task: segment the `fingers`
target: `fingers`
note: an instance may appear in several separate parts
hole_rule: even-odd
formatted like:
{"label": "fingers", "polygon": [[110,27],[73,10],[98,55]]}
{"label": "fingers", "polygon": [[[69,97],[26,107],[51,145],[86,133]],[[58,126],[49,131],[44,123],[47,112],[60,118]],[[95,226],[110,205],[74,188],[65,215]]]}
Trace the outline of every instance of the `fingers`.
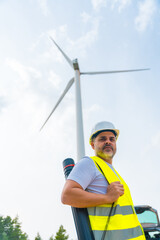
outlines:
{"label": "fingers", "polygon": [[108,186],[107,191],[107,193],[112,202],[116,201],[118,198],[124,194],[124,189],[123,184],[122,184],[118,181],[114,182],[113,182]]}
{"label": "fingers", "polygon": [[109,186],[113,187],[114,188],[120,189],[124,189],[123,184],[121,184],[121,183],[117,181],[118,182],[112,182]]}

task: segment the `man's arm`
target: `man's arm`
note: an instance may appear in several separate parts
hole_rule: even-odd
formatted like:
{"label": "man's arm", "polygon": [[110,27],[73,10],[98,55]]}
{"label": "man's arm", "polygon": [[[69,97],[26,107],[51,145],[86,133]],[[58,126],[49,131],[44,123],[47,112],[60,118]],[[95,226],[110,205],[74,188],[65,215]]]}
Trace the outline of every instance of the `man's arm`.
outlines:
{"label": "man's arm", "polygon": [[121,182],[114,182],[109,185],[107,189],[107,193],[105,194],[101,194],[91,193],[84,190],[83,189],[80,184],[72,180],[67,180],[64,187],[61,198],[62,203],[65,204],[75,207],[79,208],[83,208],[92,207],[109,203],[112,203],[116,201],[120,196],[124,194],[124,189],[122,184],[119,183]]}

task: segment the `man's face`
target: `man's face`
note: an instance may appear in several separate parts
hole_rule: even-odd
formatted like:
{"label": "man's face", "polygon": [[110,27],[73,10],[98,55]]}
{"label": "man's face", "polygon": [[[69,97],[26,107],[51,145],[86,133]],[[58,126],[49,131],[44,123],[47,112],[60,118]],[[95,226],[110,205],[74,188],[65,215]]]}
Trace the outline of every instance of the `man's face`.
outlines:
{"label": "man's face", "polygon": [[95,151],[95,155],[109,162],[110,163],[112,163],[112,159],[116,152],[116,138],[114,134],[114,133],[106,131],[107,132],[102,132],[92,141],[91,145],[92,147]]}

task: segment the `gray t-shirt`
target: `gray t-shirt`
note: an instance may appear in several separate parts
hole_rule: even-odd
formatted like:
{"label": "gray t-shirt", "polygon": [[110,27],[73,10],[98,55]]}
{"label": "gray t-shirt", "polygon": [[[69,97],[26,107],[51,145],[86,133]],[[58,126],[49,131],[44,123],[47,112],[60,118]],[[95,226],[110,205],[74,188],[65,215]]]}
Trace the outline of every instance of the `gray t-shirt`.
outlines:
{"label": "gray t-shirt", "polygon": [[[83,158],[77,163],[76,164],[69,175],[67,179],[73,180],[81,185],[83,189],[89,192],[92,192],[100,194],[106,194],[107,190],[108,183],[106,179],[97,168],[95,165],[95,164],[92,159],[86,156],[86,157]],[[107,163],[106,164],[115,172],[111,164]]]}

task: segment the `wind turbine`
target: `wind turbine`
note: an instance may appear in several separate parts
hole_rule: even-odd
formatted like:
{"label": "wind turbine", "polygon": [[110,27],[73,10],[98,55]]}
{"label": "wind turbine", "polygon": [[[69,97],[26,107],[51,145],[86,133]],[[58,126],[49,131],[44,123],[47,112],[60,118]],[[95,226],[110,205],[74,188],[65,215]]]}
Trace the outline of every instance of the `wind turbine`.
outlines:
{"label": "wind turbine", "polygon": [[81,96],[80,79],[80,75],[87,75],[106,74],[116,73],[129,72],[140,71],[149,70],[148,68],[144,69],[134,69],[126,70],[106,71],[86,72],[80,72],[78,61],[77,59],[71,60],[70,59],[63,51],[54,40],[51,36],[50,38],[62,54],[66,60],[75,72],[75,76],[69,81],[65,89],[54,107],[46,120],[42,126],[40,130],[41,131],[59,104],[74,82],[75,82],[75,86],[76,106],[76,118],[77,144],[77,160],[79,160],[84,156],[85,156],[84,137],[83,127],[82,108]]}

